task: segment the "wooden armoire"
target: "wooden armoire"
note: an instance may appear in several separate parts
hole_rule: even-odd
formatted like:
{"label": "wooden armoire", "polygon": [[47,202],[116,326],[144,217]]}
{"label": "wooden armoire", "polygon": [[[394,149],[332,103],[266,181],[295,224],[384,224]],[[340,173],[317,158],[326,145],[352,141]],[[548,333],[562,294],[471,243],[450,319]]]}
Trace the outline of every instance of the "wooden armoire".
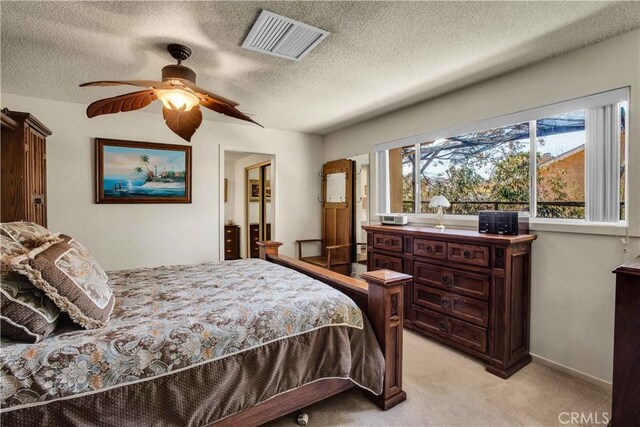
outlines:
{"label": "wooden armoire", "polygon": [[1,222],[7,222],[24,220],[34,222],[43,226],[47,227],[46,170],[46,138],[53,133],[37,119],[29,113],[11,111],[4,109],[1,114],[1,123],[2,127],[0,160],[1,188]]}

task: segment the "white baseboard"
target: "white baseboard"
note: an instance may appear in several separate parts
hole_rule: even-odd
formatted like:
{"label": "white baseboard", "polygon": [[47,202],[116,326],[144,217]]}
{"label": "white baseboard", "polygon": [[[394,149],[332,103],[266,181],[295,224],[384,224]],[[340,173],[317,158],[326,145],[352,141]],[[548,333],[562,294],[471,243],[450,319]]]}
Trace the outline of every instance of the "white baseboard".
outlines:
{"label": "white baseboard", "polygon": [[531,353],[531,356],[533,361],[557,370],[581,380],[599,387],[609,392],[612,390],[612,383],[601,379],[567,366],[558,363],[540,356]]}

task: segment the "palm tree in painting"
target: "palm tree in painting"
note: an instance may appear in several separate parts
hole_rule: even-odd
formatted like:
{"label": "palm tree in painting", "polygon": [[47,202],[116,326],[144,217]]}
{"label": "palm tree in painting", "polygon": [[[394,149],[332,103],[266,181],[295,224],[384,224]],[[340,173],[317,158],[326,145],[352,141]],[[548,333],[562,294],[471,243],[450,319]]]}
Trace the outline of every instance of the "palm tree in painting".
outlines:
{"label": "palm tree in painting", "polygon": [[144,174],[144,171],[142,167],[138,166],[139,167],[134,168],[134,172],[141,175]]}
{"label": "palm tree in painting", "polygon": [[152,174],[149,168],[149,164],[150,158],[149,160],[149,155],[143,154],[139,156],[140,163],[141,161],[145,166],[147,170],[147,175],[150,179],[152,176]]}

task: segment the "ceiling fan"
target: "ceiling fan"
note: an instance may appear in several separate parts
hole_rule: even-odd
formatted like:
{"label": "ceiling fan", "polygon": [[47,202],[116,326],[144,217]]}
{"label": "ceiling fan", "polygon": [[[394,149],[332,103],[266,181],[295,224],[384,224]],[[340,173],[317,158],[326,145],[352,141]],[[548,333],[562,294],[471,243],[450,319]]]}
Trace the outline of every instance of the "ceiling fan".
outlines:
{"label": "ceiling fan", "polygon": [[196,73],[191,69],[182,65],[182,61],[188,59],[191,54],[191,49],[183,45],[177,44],[168,44],[167,49],[173,58],[177,60],[177,65],[167,65],[162,70],[162,81],[142,80],[97,81],[81,84],[80,87],[93,86],[105,86],[128,85],[147,88],[143,90],[97,101],[89,105],[86,111],[89,118],[100,115],[131,111],[145,107],[158,98],[163,102],[163,117],[168,127],[175,133],[184,139],[190,142],[192,136],[201,124],[202,116],[199,106],[201,105],[218,113],[231,117],[261,125],[236,108],[239,104],[221,96],[202,89],[195,85]]}

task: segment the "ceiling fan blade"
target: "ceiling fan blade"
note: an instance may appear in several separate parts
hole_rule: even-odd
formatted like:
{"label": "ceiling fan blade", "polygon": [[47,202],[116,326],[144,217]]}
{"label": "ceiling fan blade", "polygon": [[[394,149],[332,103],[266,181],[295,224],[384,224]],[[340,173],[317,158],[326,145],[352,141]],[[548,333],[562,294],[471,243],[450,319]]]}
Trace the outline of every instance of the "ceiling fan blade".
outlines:
{"label": "ceiling fan blade", "polygon": [[197,86],[194,84],[186,80],[181,80],[182,84],[192,90],[200,93],[202,97],[208,97],[220,100],[234,107],[240,105],[236,102],[221,96],[210,92]]}
{"label": "ceiling fan blade", "polygon": [[100,115],[131,111],[146,107],[148,105],[157,99],[154,89],[149,90],[139,91],[110,98],[99,100],[89,105],[86,111],[87,117],[91,118]]}
{"label": "ceiling fan blade", "polygon": [[118,81],[97,81],[84,83],[79,85],[80,87],[97,86],[108,86],[127,85],[150,88],[159,89],[171,89],[175,87],[175,86],[163,82],[150,80],[120,80]]}
{"label": "ceiling fan blade", "polygon": [[237,109],[235,107],[224,102],[217,101],[207,97],[207,98],[200,100],[200,105],[219,113],[230,117],[246,121],[251,122],[261,127],[264,127]]}
{"label": "ceiling fan blade", "polygon": [[194,106],[190,111],[175,109],[169,109],[163,106],[163,116],[168,127],[175,133],[187,141],[190,142],[192,135],[196,132],[202,121],[202,114],[198,106]]}

